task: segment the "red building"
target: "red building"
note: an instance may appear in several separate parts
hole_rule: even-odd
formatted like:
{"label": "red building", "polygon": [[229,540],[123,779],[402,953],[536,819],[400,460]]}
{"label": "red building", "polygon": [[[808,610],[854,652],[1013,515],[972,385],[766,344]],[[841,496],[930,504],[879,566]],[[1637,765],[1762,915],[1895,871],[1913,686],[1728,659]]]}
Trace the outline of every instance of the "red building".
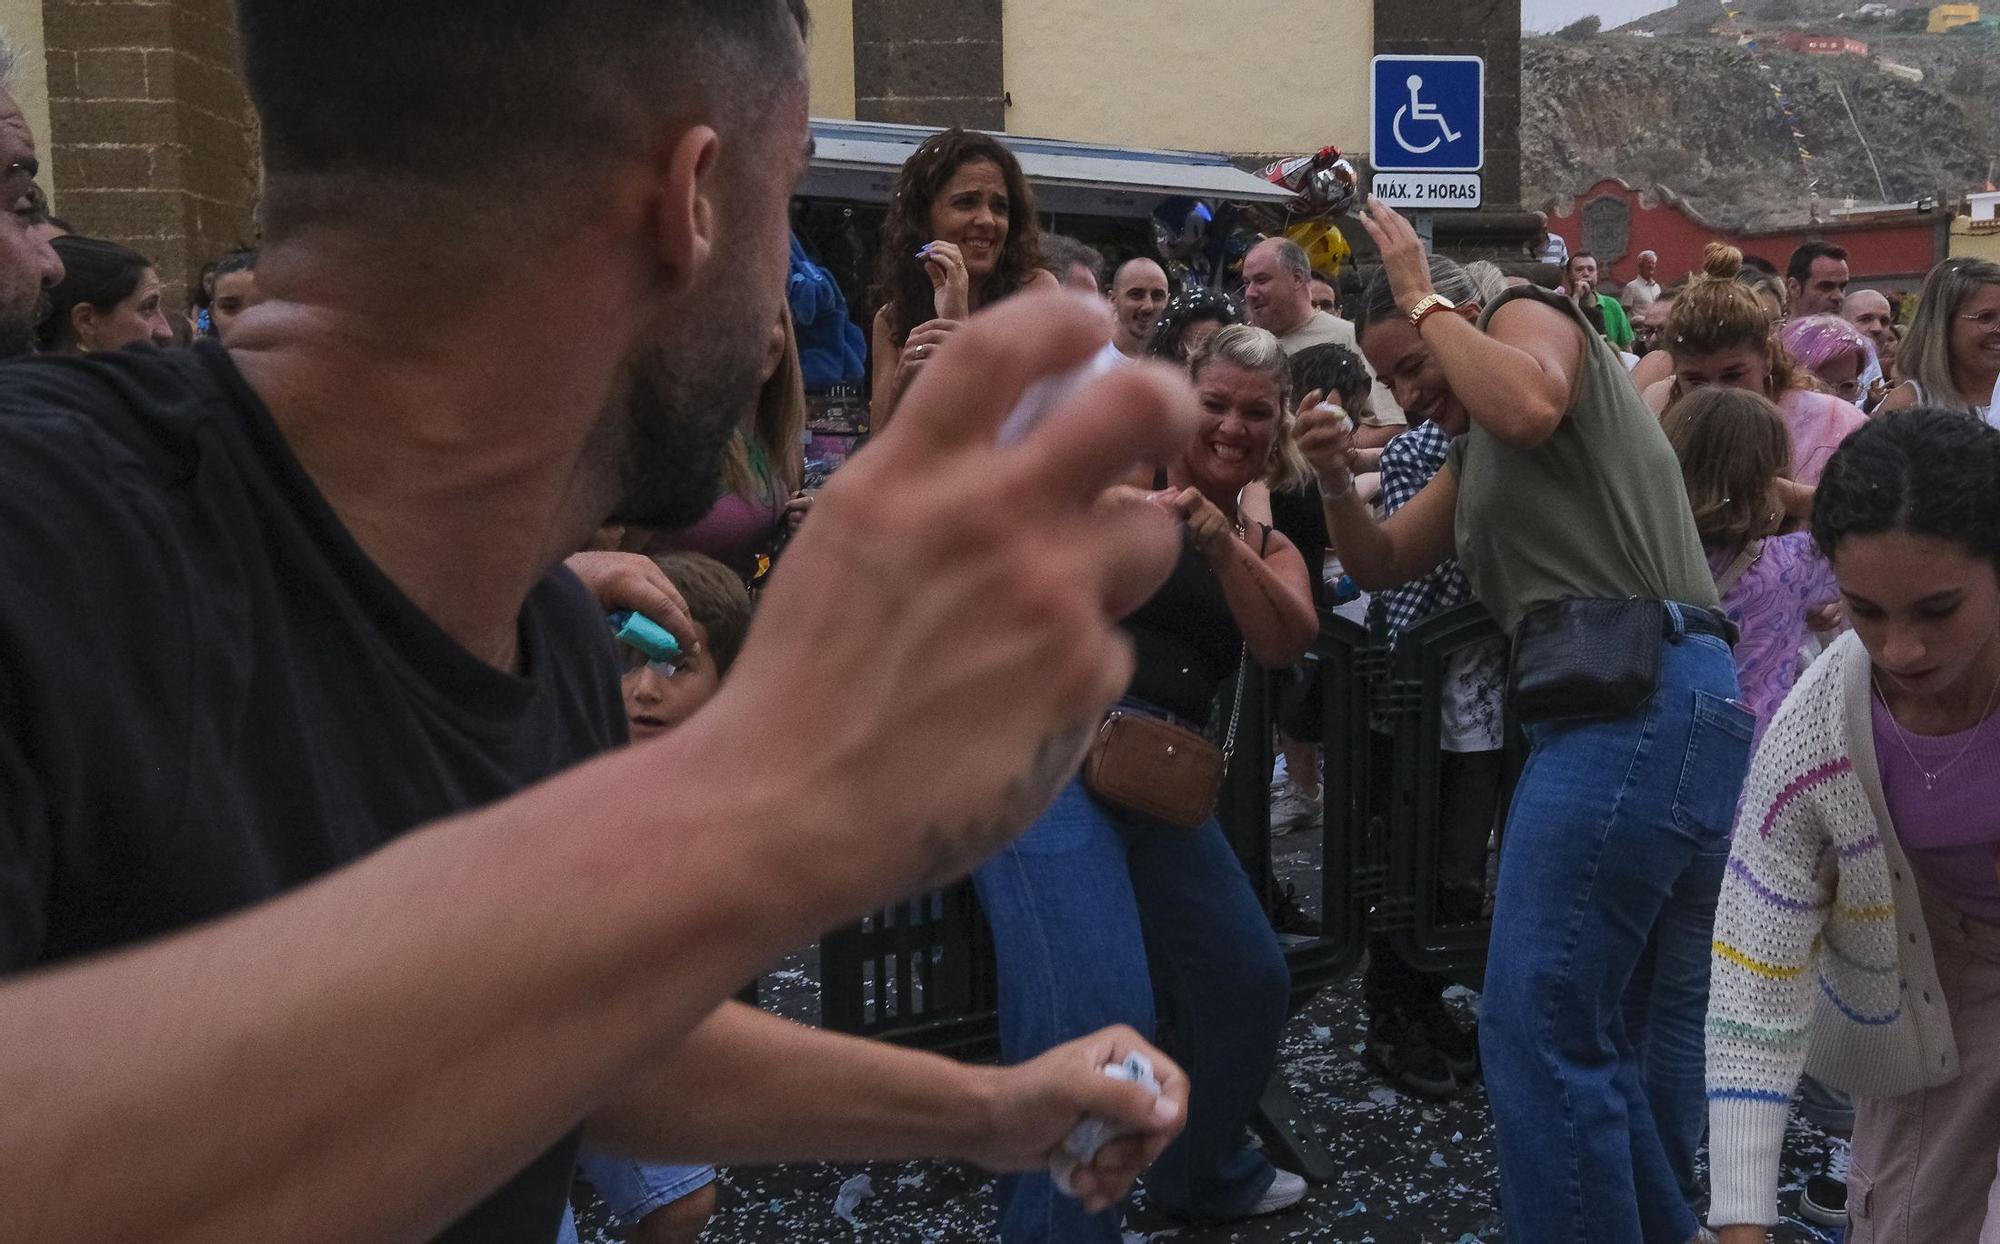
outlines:
{"label": "red building", "polygon": [[1790,31],[1765,37],[1764,41],[1794,52],[1816,55],[1854,55],[1864,57],[1869,56],[1869,44],[1856,39],[1842,36],[1815,35],[1794,31]]}
{"label": "red building", "polygon": [[1619,179],[1605,179],[1550,215],[1550,231],[1563,237],[1572,253],[1588,250],[1597,257],[1608,286],[1619,286],[1636,276],[1636,257],[1648,249],[1659,256],[1658,281],[1669,285],[1699,267],[1703,247],[1710,241],[1723,241],[1750,255],[1764,257],[1783,271],[1793,250],[1809,239],[1824,239],[1848,250],[1854,283],[1889,290],[1915,290],[1931,268],[1949,255],[1950,213],[1903,208],[1772,230],[1731,231],[1705,221],[1668,189],[1643,193]]}

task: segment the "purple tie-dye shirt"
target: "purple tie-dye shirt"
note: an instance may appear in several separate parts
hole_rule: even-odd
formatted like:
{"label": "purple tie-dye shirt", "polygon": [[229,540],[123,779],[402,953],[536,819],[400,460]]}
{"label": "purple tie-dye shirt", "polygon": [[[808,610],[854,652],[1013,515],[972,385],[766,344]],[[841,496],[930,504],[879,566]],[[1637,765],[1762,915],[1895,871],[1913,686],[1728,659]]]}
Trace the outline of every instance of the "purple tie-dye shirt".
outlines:
{"label": "purple tie-dye shirt", "polygon": [[[1839,598],[1839,590],[1829,564],[1819,553],[1809,533],[1801,531],[1766,538],[1756,561],[1744,572],[1723,599],[1724,611],[1742,632],[1735,654],[1743,700],[1757,716],[1753,748],[1797,678],[1800,650],[1807,634],[1807,614]],[[1721,577],[1736,559],[1738,550],[1710,547],[1707,556],[1712,573]]]}

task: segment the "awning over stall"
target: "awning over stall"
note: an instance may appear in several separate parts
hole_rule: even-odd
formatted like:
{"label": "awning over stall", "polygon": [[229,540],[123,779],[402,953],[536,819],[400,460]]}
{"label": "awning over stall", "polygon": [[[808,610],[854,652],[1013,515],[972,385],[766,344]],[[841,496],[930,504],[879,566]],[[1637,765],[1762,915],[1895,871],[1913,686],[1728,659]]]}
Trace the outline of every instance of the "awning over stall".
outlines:
{"label": "awning over stall", "polygon": [[[1232,165],[1226,157],[1214,154],[1124,148],[995,134],[1016,155],[1035,190],[1038,206],[1043,212],[1123,217],[1147,217],[1162,199],[1178,196],[1241,203],[1284,203],[1292,194]],[[818,119],[811,122],[816,149],[801,195],[886,204],[901,166],[924,139],[938,131],[927,127]]]}

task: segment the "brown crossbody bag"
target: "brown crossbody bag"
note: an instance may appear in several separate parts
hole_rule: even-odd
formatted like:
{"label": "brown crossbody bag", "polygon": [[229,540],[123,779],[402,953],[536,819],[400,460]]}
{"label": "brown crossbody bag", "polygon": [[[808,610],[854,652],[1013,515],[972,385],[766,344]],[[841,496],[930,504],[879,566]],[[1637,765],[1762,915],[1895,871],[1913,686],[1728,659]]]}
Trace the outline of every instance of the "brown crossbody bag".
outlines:
{"label": "brown crossbody bag", "polygon": [[1091,796],[1115,811],[1185,831],[1197,830],[1212,817],[1236,741],[1248,672],[1247,647],[1239,662],[1234,702],[1222,747],[1195,731],[1143,713],[1115,709],[1106,716],[1085,759],[1081,777]]}

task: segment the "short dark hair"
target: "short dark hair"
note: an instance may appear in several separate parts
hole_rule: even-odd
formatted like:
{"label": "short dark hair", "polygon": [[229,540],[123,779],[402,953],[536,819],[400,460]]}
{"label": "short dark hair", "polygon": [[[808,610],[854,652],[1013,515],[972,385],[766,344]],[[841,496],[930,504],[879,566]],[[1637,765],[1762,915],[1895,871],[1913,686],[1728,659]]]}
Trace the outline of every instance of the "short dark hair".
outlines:
{"label": "short dark hair", "polygon": [[360,179],[407,188],[472,189],[525,204],[563,201],[563,187],[639,141],[646,127],[663,117],[744,112],[777,88],[789,63],[803,73],[804,0],[490,0],[352,0],[338,5],[287,0],[237,0],[245,80],[260,117],[266,184],[266,233],[274,235],[305,215],[344,210]]}
{"label": "short dark hair", "polygon": [[1571,253],[1563,266],[1564,273],[1568,274],[1577,261],[1587,259],[1597,263],[1597,257],[1591,252],[1587,250],[1580,250]]}
{"label": "short dark hair", "polygon": [[707,632],[708,648],[719,677],[726,677],[740,652],[751,621],[751,601],[742,579],[725,565],[705,555],[683,552],[655,556],[654,561],[682,595],[691,618]]}
{"label": "short dark hair", "polygon": [[75,333],[71,311],[77,306],[86,304],[106,312],[133,295],[138,288],[144,274],[155,266],[146,256],[117,242],[69,233],[52,239],[51,245],[63,263],[65,276],[50,292],[48,310],[36,332],[37,347],[46,353],[68,349]]}
{"label": "short dark hair", "polygon": [[2000,432],[1961,412],[1921,407],[1865,423],[1844,441],[1827,463],[1815,496],[1810,530],[1825,557],[1834,559],[1842,542],[1852,536],[1901,531],[1948,541],[2000,567]]}
{"label": "short dark hair", "polygon": [[1849,259],[1849,251],[1837,245],[1823,240],[1810,240],[1798,247],[1791,255],[1786,272],[1788,279],[1799,282],[1803,286],[1810,277],[1814,262],[1822,258],[1845,262]]}
{"label": "short dark hair", "polygon": [[1347,347],[1336,344],[1323,344],[1304,348],[1288,357],[1293,394],[1304,395],[1319,391],[1341,401],[1372,392],[1373,378],[1361,356]]}
{"label": "short dark hair", "polygon": [[254,247],[240,247],[225,254],[212,264],[212,275],[216,279],[239,272],[254,271],[257,265],[258,253]]}

